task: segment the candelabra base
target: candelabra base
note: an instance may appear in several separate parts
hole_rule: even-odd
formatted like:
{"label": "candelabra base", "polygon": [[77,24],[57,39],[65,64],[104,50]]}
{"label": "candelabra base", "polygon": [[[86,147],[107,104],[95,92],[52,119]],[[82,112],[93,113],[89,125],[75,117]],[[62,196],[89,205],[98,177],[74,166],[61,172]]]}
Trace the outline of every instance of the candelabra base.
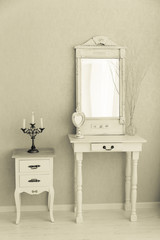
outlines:
{"label": "candelabra base", "polygon": [[38,153],[39,151],[39,150],[35,148],[36,149],[32,149],[32,148],[28,150],[28,153]]}

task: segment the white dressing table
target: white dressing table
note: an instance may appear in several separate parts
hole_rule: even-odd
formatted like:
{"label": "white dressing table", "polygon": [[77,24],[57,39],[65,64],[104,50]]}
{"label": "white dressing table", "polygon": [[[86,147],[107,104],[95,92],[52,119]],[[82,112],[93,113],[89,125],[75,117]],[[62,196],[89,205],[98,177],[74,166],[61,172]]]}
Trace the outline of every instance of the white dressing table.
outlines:
{"label": "white dressing table", "polygon": [[[136,209],[137,189],[137,167],[139,158],[139,154],[142,150],[142,145],[145,141],[144,139],[137,136],[127,136],[126,133],[125,104],[127,96],[132,96],[128,100],[129,108],[128,116],[133,117],[134,109],[132,105],[133,101],[132,97],[136,95],[135,88],[132,93],[132,82],[127,82],[131,88],[129,94],[126,96],[125,71],[125,47],[120,46],[111,40],[104,36],[95,36],[84,43],[75,47],[76,53],[76,111],[72,115],[72,121],[76,129],[76,135],[69,135],[69,139],[74,151],[75,161],[75,200],[76,222],[79,223],[83,221],[82,210],[82,169],[83,153],[88,152],[94,153],[99,152],[105,153],[112,152],[126,152],[125,194],[125,208],[126,210],[131,208],[131,221],[137,221]],[[84,138],[80,138],[83,134]]]}
{"label": "white dressing table", "polygon": [[146,142],[144,139],[138,136],[119,135],[111,136],[84,136],[84,138],[76,138],[75,135],[68,135],[71,144],[73,148],[75,159],[75,202],[76,222],[79,223],[83,222],[82,207],[82,169],[83,153],[88,152],[94,153],[95,152],[101,152],[105,153],[112,152],[126,152],[126,161],[125,184],[125,210],[129,210],[131,207],[131,214],[130,221],[137,221],[136,207],[137,191],[137,167],[139,158],[139,154],[142,150],[142,144]]}

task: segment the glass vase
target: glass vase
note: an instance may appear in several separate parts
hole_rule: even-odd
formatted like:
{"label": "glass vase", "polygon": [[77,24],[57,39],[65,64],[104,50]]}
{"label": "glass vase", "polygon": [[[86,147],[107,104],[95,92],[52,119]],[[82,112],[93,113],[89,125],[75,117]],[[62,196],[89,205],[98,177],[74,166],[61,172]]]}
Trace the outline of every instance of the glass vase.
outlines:
{"label": "glass vase", "polygon": [[136,133],[136,128],[133,122],[133,118],[132,120],[131,118],[130,123],[127,128],[127,134],[131,136],[134,136]]}

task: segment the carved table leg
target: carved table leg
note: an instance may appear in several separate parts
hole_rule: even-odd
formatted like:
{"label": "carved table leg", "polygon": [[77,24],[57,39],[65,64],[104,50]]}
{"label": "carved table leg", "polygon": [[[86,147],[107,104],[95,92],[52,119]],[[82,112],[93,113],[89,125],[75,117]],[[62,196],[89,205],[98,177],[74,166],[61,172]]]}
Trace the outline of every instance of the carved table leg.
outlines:
{"label": "carved table leg", "polygon": [[76,161],[77,163],[76,159],[76,155],[75,157],[74,166],[74,211],[76,214],[77,202],[77,173],[76,172],[77,166]]}
{"label": "carved table leg", "polygon": [[16,219],[16,224],[19,224],[20,220],[20,207],[21,203],[20,194],[18,190],[15,190],[14,196],[15,196],[16,211],[17,216]]}
{"label": "carved table leg", "polygon": [[54,189],[52,188],[50,188],[49,194],[48,198],[49,196],[49,204],[50,218],[51,222],[54,222],[53,211],[54,196]]}
{"label": "carved table leg", "polygon": [[132,223],[133,221],[137,221],[136,207],[137,195],[137,168],[139,157],[139,152],[133,152],[132,155],[132,184],[131,199],[131,219]]}
{"label": "carved table leg", "polygon": [[126,155],[126,168],[125,183],[125,210],[130,210],[131,208],[131,152],[127,152]]}
{"label": "carved table leg", "polygon": [[83,222],[82,209],[82,166],[83,154],[81,153],[75,153],[76,168],[77,180],[76,185],[77,183],[77,191],[76,189],[77,195],[77,200],[76,217],[76,222],[79,223]]}

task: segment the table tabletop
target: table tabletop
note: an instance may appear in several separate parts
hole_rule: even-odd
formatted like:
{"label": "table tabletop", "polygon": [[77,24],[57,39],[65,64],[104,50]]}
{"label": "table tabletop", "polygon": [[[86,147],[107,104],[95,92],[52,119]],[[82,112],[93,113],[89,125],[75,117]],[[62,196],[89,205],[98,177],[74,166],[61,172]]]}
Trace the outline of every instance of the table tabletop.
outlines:
{"label": "table tabletop", "polygon": [[71,143],[101,143],[105,142],[112,143],[145,143],[146,141],[146,140],[136,135],[135,136],[123,135],[86,135],[82,138],[76,138],[76,135],[72,134],[69,134],[68,136]]}

